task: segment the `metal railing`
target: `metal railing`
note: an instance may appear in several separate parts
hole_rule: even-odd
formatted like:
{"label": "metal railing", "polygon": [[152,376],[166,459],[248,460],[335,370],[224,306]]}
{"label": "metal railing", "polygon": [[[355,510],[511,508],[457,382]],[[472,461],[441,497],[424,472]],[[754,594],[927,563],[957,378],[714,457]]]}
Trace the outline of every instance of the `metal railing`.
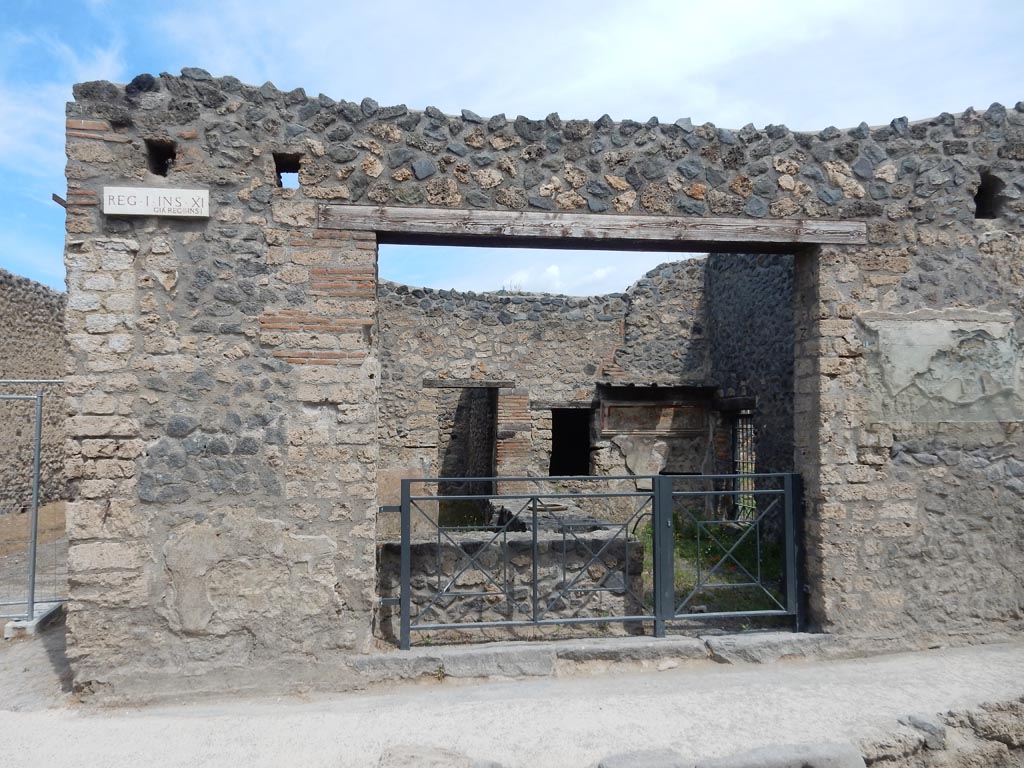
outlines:
{"label": "metal railing", "polygon": [[[801,496],[800,477],[793,474],[753,474],[745,475],[693,475],[403,479],[401,483],[401,506],[382,509],[400,513],[401,530],[396,597],[384,597],[381,604],[399,608],[398,646],[409,649],[413,631],[434,634],[466,629],[544,627],[618,623],[663,637],[667,623],[728,617],[790,617],[800,629],[803,620],[798,580]],[[501,493],[452,495],[438,493],[440,482],[487,481]],[[740,493],[751,513],[737,517],[735,500]],[[382,569],[388,570],[386,553],[382,550]]]}
{"label": "metal railing", "polygon": [[[21,499],[27,489],[27,503],[18,502],[0,518],[4,536],[0,537],[0,618],[31,621],[37,614],[37,609],[42,602],[48,604],[65,601],[66,579],[62,590],[59,570],[66,574],[66,555],[58,551],[58,542],[54,541],[47,551],[46,563],[41,563],[39,534],[41,495],[41,459],[43,447],[44,407],[47,386],[64,384],[60,379],[0,379],[0,398],[0,402],[25,403],[31,406],[31,463],[28,477],[16,477],[12,482],[19,487],[2,489],[5,497],[13,493],[12,498]],[[6,457],[0,454],[0,461],[11,462],[20,446],[10,444],[5,447]],[[26,511],[29,515],[23,532],[10,523]],[[42,575],[51,576],[50,588],[41,594],[39,582]],[[9,391],[32,388],[36,390],[30,394]]]}

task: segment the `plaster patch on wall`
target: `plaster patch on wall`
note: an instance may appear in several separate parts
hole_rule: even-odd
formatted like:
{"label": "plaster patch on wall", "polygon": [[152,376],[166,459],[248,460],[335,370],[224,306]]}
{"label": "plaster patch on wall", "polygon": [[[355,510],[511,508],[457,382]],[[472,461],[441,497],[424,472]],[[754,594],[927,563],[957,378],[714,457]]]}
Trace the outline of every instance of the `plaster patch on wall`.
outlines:
{"label": "plaster patch on wall", "polygon": [[[189,635],[224,636],[240,632],[287,635],[291,641],[311,645],[332,645],[331,616],[346,607],[334,588],[338,578],[334,562],[339,550],[336,542],[325,535],[301,535],[289,530],[284,522],[258,517],[249,509],[218,510],[224,521],[223,529],[209,521],[186,524],[171,534],[163,548],[168,581],[164,610],[172,629]],[[304,620],[311,620],[318,628],[300,624]],[[232,536],[220,535],[227,529]],[[286,591],[292,598],[281,598]]]}
{"label": "plaster patch on wall", "polygon": [[958,309],[892,313],[864,313],[858,318],[867,362],[867,410],[880,421],[899,421],[915,423],[959,422],[994,422],[1020,420],[1024,414],[1024,391],[1022,371],[1022,351],[1011,314]]}

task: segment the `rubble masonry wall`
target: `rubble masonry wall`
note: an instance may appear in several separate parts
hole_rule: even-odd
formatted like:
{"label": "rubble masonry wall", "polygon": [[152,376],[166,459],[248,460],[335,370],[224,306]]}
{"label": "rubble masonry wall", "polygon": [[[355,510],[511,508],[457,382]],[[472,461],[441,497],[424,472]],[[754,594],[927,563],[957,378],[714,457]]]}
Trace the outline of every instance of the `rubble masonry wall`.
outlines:
{"label": "rubble masonry wall", "polygon": [[[340,101],[187,69],[179,76],[78,84],[67,114],[68,214],[69,470],[81,491],[69,510],[71,591],[69,650],[79,687],[127,695],[140,687],[259,688],[331,682],[357,673],[351,659],[372,649],[381,342],[373,233],[317,228],[318,205],[379,205],[661,216],[860,220],[867,224],[867,244],[800,249],[795,255],[794,441],[807,488],[807,571],[815,625],[850,637],[907,646],[1002,637],[1022,626],[1024,450],[1021,445],[1022,217],[1024,105],[942,115],[931,120],[797,134],[782,126],[733,130],[688,121],[536,120]],[[104,184],[210,189],[212,216],[201,220],[102,216],[98,203]],[[149,170],[145,139],[176,145],[166,177]],[[280,189],[273,154],[298,159],[300,189]],[[983,216],[977,219],[975,197],[984,179]]]}

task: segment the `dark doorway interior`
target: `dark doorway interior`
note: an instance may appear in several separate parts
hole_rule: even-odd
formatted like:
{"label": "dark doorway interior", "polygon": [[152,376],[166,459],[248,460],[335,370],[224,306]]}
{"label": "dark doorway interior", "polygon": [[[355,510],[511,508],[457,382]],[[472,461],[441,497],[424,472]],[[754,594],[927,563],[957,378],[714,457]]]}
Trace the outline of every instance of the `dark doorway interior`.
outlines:
{"label": "dark doorway interior", "polygon": [[574,476],[590,474],[590,444],[592,412],[589,408],[552,408],[552,447],[549,468],[549,476]]}
{"label": "dark doorway interior", "polygon": [[[496,455],[497,390],[492,387],[442,389],[439,398],[439,454],[440,476],[444,478],[492,478],[496,473]],[[484,518],[488,504],[486,499],[455,499],[440,503],[439,522],[443,525],[479,525],[485,522]],[[493,482],[488,480],[450,480],[439,483],[439,490],[441,495],[486,495],[494,492]]]}

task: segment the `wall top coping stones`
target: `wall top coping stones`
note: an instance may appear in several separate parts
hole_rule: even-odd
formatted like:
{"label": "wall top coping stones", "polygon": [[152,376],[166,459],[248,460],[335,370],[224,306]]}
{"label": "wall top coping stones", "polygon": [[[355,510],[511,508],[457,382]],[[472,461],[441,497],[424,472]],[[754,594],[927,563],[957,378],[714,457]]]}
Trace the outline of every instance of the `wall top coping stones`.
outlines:
{"label": "wall top coping stones", "polygon": [[[187,68],[181,75],[139,76],[126,86],[99,81],[76,84],[68,112],[69,177],[80,192],[132,178],[184,188],[196,184],[211,187],[211,206],[274,203],[274,220],[285,229],[311,225],[349,227],[355,222],[339,208],[361,208],[380,225],[380,211],[409,220],[430,209],[438,237],[452,232],[437,220],[458,223],[461,236],[502,236],[501,224],[514,221],[518,229],[506,236],[632,242],[637,233],[615,233],[617,215],[632,227],[639,217],[649,216],[655,243],[748,242],[863,244],[863,221],[871,244],[901,241],[900,221],[935,229],[953,222],[973,227],[979,203],[975,196],[987,179],[981,218],[998,218],[1002,229],[1019,224],[1024,208],[1024,101],[1010,110],[1000,105],[912,122],[898,117],[887,126],[800,132],[774,125],[727,130],[708,123],[588,119],[482,117],[468,110],[450,116],[431,106],[419,112],[402,105],[383,107],[369,97],[358,103],[307,94],[300,88],[284,93],[269,82],[259,87]],[[171,143],[177,157],[162,176],[146,162],[150,148]],[[827,228],[827,234],[787,233],[799,220]],[[280,189],[279,174],[298,171],[298,189]],[[847,228],[831,231],[840,220]]]}
{"label": "wall top coping stones", "polygon": [[66,301],[66,294],[55,290],[43,284],[0,268],[0,284],[12,287],[19,293],[26,294],[33,294],[39,301],[60,303]]}
{"label": "wall top coping stones", "polygon": [[[201,83],[201,91],[208,92],[212,89],[243,96],[250,100],[271,103],[281,103],[295,107],[335,109],[353,123],[375,118],[394,121],[411,114],[445,122],[456,120],[493,129],[512,127],[519,133],[545,125],[569,135],[581,134],[585,136],[614,127],[625,127],[630,136],[640,130],[655,128],[668,135],[690,134],[713,128],[719,139],[728,144],[749,140],[752,134],[762,132],[774,137],[786,134],[813,135],[825,140],[847,135],[859,138],[880,131],[902,136],[915,126],[937,121],[949,123],[965,115],[978,115],[994,123],[1009,110],[1003,105],[995,101],[982,113],[970,107],[958,113],[943,112],[937,117],[911,120],[905,116],[894,117],[887,125],[870,125],[862,121],[858,126],[844,129],[829,126],[817,131],[795,131],[782,124],[769,124],[758,130],[751,122],[739,129],[721,128],[710,122],[695,124],[690,116],[664,123],[656,116],[641,122],[630,119],[616,120],[605,114],[596,119],[564,119],[557,113],[552,113],[542,120],[532,120],[521,115],[510,121],[504,113],[486,117],[462,108],[460,115],[448,114],[430,105],[421,110],[407,108],[405,104],[381,107],[376,100],[366,97],[358,104],[344,100],[336,100],[322,93],[315,97],[308,96],[302,87],[283,92],[270,81],[258,86],[247,84],[232,76],[216,77],[202,68],[184,67],[178,76],[163,71],[157,78],[143,73],[126,85],[102,81],[90,81],[73,84],[73,95],[76,100],[123,94],[132,100],[141,101],[147,96],[173,85],[173,81],[189,81],[194,84]],[[1024,101],[1015,103],[1013,109],[1024,113]]]}

